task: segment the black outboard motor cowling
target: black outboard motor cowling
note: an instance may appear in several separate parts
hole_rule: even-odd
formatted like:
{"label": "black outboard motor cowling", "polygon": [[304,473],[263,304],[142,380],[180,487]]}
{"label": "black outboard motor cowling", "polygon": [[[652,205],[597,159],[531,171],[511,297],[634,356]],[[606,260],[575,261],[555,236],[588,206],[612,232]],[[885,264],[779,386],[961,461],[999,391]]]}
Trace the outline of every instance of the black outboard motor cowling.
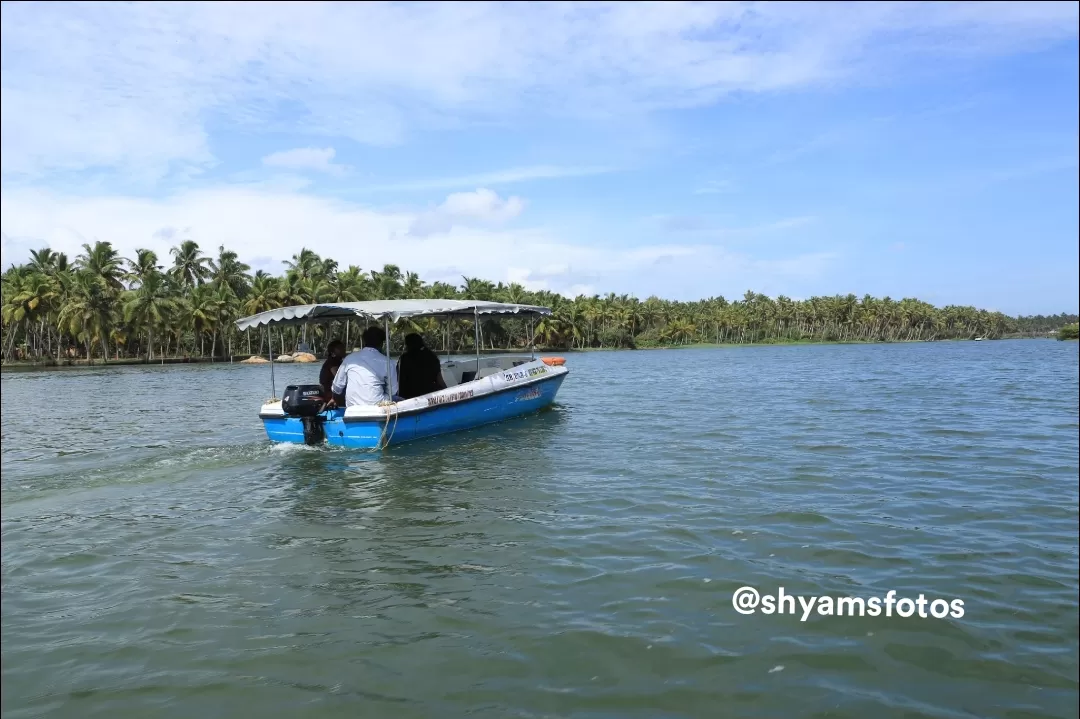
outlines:
{"label": "black outboard motor cowling", "polygon": [[294,417],[313,417],[318,415],[324,404],[323,392],[321,385],[291,385],[286,387],[282,401],[282,409],[286,415]]}

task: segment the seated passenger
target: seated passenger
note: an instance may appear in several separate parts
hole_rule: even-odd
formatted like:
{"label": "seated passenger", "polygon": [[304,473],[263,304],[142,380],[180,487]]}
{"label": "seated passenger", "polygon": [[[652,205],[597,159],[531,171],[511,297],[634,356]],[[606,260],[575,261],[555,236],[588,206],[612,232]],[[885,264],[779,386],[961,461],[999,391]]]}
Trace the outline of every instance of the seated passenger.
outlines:
{"label": "seated passenger", "polygon": [[323,391],[323,399],[328,403],[327,407],[335,407],[331,388],[335,375],[345,356],[345,344],[339,340],[333,340],[327,347],[327,357],[321,369],[319,382]]}
{"label": "seated passenger", "polygon": [[416,397],[446,388],[440,361],[434,352],[425,346],[422,336],[416,333],[411,333],[405,336],[406,351],[399,357],[398,372],[401,381],[399,393],[403,400]]}
{"label": "seated passenger", "polygon": [[335,401],[338,406],[376,405],[395,401],[398,387],[397,372],[393,366],[388,367],[387,358],[378,348],[385,344],[385,332],[376,325],[366,328],[362,335],[362,349],[347,355],[339,367],[331,385]]}

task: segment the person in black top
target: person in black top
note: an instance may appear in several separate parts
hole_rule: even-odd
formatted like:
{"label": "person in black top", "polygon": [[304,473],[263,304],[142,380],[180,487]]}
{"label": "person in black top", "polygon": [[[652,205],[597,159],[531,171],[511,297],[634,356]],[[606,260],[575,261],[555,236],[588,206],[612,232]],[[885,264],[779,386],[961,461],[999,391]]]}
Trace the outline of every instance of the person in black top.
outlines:
{"label": "person in black top", "polygon": [[322,388],[324,401],[328,402],[328,407],[336,406],[333,400],[331,387],[337,370],[341,364],[346,353],[344,343],[339,340],[334,340],[327,347],[327,357],[321,369],[319,383]]}
{"label": "person in black top", "polygon": [[425,346],[422,336],[416,333],[411,333],[405,336],[406,351],[400,356],[398,364],[399,394],[402,399],[409,399],[446,388],[442,375],[441,364],[436,354]]}

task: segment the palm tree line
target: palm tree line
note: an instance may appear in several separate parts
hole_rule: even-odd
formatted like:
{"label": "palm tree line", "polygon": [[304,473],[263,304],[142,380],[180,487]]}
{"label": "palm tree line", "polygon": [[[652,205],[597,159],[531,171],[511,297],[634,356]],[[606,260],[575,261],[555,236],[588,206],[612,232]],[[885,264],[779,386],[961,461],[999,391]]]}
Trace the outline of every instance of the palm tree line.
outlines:
{"label": "palm tree line", "polygon": [[[354,322],[238,333],[233,323],[237,318],[288,305],[385,299],[454,298],[544,305],[554,313],[533,323],[520,319],[487,319],[480,324],[484,350],[528,348],[531,344],[550,349],[624,348],[713,343],[750,343],[796,341],[914,341],[1045,334],[1077,320],[1076,315],[1013,317],[965,306],[936,307],[918,300],[849,295],[795,300],[749,292],[734,302],[721,297],[685,302],[611,294],[570,299],[548,291],[527,291],[522,285],[465,277],[460,287],[443,282],[428,283],[392,264],[370,272],[353,265],[344,268],[304,247],[287,262],[281,276],[255,271],[222,245],[215,258],[207,255],[190,239],[171,249],[169,261],[144,248],[130,258],[122,258],[109,242],[88,243],[74,260],[47,247],[33,252],[29,263],[10,267],[2,276],[3,359],[144,358],[147,362],[168,357],[231,358],[237,354],[287,353],[304,341],[317,351],[336,336],[353,345],[361,328]],[[472,321],[426,319],[401,321],[399,329],[423,333],[432,347],[451,352],[475,349]]]}

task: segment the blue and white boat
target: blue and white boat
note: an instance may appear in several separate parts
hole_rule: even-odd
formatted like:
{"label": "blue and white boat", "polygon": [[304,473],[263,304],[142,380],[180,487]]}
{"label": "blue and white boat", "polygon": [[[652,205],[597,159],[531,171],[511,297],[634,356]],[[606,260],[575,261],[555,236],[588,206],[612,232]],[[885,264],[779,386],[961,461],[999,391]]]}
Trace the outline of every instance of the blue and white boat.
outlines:
{"label": "blue and white boat", "polygon": [[[358,319],[385,324],[387,367],[393,360],[390,355],[391,326],[400,319],[426,317],[473,318],[476,350],[475,359],[442,360],[442,376],[447,388],[411,399],[374,406],[357,406],[327,410],[286,407],[276,393],[271,339],[271,379],[273,395],[259,410],[268,437],[272,442],[319,444],[376,451],[408,441],[454,432],[534,413],[551,406],[568,371],[561,358],[537,358],[534,351],[526,355],[481,355],[481,318],[495,315],[531,319],[552,313],[547,307],[491,302],[452,300],[387,300],[379,301],[316,304],[278,308],[236,321],[241,331],[256,328]],[[287,387],[285,392],[316,393],[319,385]]]}

